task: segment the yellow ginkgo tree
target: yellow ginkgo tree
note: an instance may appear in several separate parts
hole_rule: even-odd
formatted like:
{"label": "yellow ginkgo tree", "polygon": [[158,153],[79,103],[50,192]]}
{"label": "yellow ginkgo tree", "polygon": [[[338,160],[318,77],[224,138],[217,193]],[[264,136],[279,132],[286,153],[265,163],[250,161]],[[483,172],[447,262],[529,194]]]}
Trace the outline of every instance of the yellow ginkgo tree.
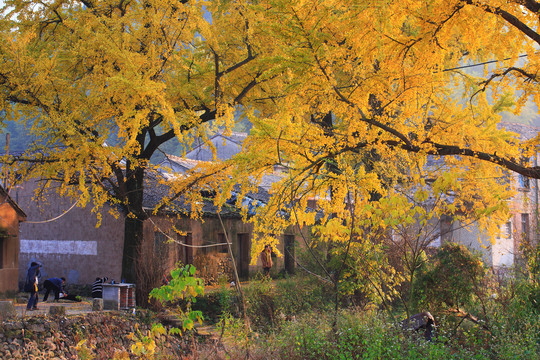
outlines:
{"label": "yellow ginkgo tree", "polygon": [[[205,125],[211,121],[229,128],[239,105],[255,124],[242,154],[228,162],[210,165],[170,184],[173,199],[180,192],[212,187],[217,191],[216,204],[223,204],[234,184],[243,182],[246,190],[279,164],[284,170],[282,180],[274,185],[271,200],[257,220],[256,229],[261,235],[252,248],[254,255],[282,229],[295,224],[316,225],[320,239],[350,245],[404,221],[428,221],[430,215],[404,201],[402,193],[414,193],[420,199],[433,192],[452,196],[452,202],[444,202],[433,212],[480,220],[489,226],[486,216],[503,217],[508,193],[505,170],[540,179],[540,168],[527,160],[536,153],[537,138],[523,143],[517,134],[501,129],[499,112],[514,104],[517,113],[526,100],[540,101],[537,75],[539,63],[538,2],[530,0],[389,0],[329,0],[195,1],[57,0],[41,2],[6,0],[0,20],[0,98],[5,115],[26,123],[39,142],[22,156],[5,158],[5,163],[14,163],[25,176],[61,181],[62,191],[100,206],[107,201],[120,206],[126,219],[123,267],[123,278],[133,281],[133,256],[142,236],[142,222],[148,217],[142,206],[145,179],[155,171],[149,160],[161,146],[174,138],[189,143],[190,135],[205,135]],[[196,205],[201,194],[195,192],[185,197]],[[484,70],[483,76],[472,76],[467,68]]]}
{"label": "yellow ginkgo tree", "polygon": [[195,136],[206,136],[208,123],[229,129],[233,126],[235,107],[251,98],[260,84],[272,78],[258,63],[261,51],[268,43],[264,34],[257,34],[251,24],[259,21],[248,4],[241,1],[127,0],[56,0],[39,2],[20,0],[6,0],[3,4],[0,20],[0,101],[5,118],[22,122],[36,141],[24,154],[3,157],[3,165],[13,165],[25,181],[33,178],[60,183],[60,193],[80,198],[80,206],[92,202],[98,208],[107,202],[120,209],[125,219],[125,235],[122,277],[131,282],[136,281],[133,262],[142,236],[142,225],[148,214],[143,208],[143,197],[147,179],[155,175],[156,169],[150,161],[163,145],[175,139],[187,147]]}
{"label": "yellow ginkgo tree", "polygon": [[[506,200],[510,199],[509,170],[531,178],[540,178],[540,168],[530,160],[537,153],[538,137],[523,142],[518,134],[506,130],[501,122],[500,111],[519,111],[526,100],[538,102],[539,26],[539,3],[535,1],[413,0],[397,1],[295,1],[270,0],[257,3],[265,10],[266,30],[275,41],[267,62],[281,78],[258,102],[265,104],[251,114],[253,129],[243,152],[233,162],[238,176],[256,178],[274,172],[278,163],[282,169],[282,180],[273,185],[271,202],[259,213],[255,228],[260,235],[252,249],[254,257],[266,242],[276,245],[278,240],[272,237],[290,226],[314,226],[319,240],[343,244],[344,256],[357,244],[398,225],[427,222],[445,213],[464,222],[475,221],[492,233],[508,214]],[[430,195],[447,197],[428,212],[406,197],[429,201]],[[327,275],[335,278],[340,271]]]}
{"label": "yellow ginkgo tree", "polygon": [[[342,217],[348,192],[358,193],[357,206],[364,201],[371,208],[374,200],[391,196],[396,186],[411,186],[413,191],[454,192],[455,202],[446,209],[455,214],[467,206],[495,211],[499,200],[507,198],[505,171],[511,170],[532,178],[540,177],[539,168],[527,160],[535,153],[537,138],[523,143],[518,135],[501,127],[499,111],[518,110],[522,99],[535,98],[535,68],[538,56],[534,31],[539,18],[520,1],[419,1],[301,1],[292,3],[277,0],[264,2],[267,31],[273,35],[274,43],[268,62],[280,76],[279,86],[267,89],[266,106],[252,113],[253,130],[246,144],[247,151],[236,159],[237,167],[252,175],[270,172],[277,163],[288,170],[279,186],[279,200],[305,208],[308,200],[317,198],[326,216]],[[477,69],[485,69],[485,77],[475,77],[466,72],[472,62]],[[313,216],[305,212],[301,221],[313,222]],[[376,227],[382,220],[378,218],[370,223]],[[438,166],[429,166],[431,160]],[[274,218],[275,224],[283,220]]]}

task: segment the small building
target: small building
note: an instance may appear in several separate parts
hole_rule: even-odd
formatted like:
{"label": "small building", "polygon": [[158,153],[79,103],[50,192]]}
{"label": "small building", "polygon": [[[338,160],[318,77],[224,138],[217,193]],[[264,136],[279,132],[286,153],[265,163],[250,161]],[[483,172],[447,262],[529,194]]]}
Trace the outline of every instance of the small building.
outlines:
{"label": "small building", "polygon": [[[100,211],[101,225],[96,228],[97,218],[90,205],[81,209],[73,200],[60,197],[54,190],[45,190],[43,199],[38,202],[32,199],[38,183],[26,182],[15,188],[20,203],[29,207],[28,220],[21,229],[21,258],[19,280],[24,281],[22,272],[32,260],[43,263],[42,276],[65,276],[69,284],[90,284],[98,277],[106,276],[120,282],[124,235],[124,223],[122,215],[115,217],[108,213],[111,208],[107,205]],[[196,265],[199,275],[209,283],[230,277],[233,267],[227,247],[219,244],[225,244],[225,231],[230,241],[236,267],[240,277],[245,279],[262,269],[262,264],[251,265],[252,252],[253,224],[244,221],[239,211],[232,206],[226,211],[220,212],[226,232],[222,226],[215,207],[209,202],[205,206],[201,219],[192,219],[187,213],[181,214],[167,208],[155,215],[153,209],[168,192],[168,188],[158,185],[157,181],[149,179],[150,183],[146,185],[143,205],[149,216],[143,225],[143,239],[140,265],[135,271],[146,271],[141,278],[148,279],[148,286],[152,286],[179,262]],[[246,134],[232,132],[229,136],[218,134],[209,138],[207,143],[202,142],[184,157],[165,154],[161,167],[172,174],[184,173],[203,161],[229,158],[241,150],[242,141],[246,138]],[[283,258],[274,258],[274,271],[294,272],[294,245],[300,237],[296,229],[281,235],[278,250],[284,254]],[[272,183],[280,179],[279,175],[264,176],[258,192],[245,201],[250,208],[254,202],[262,205],[268,199],[268,190]]]}
{"label": "small building", "polygon": [[[109,213],[110,207],[106,204],[101,211],[101,225],[97,227],[97,215],[93,213],[91,205],[81,208],[72,199],[62,198],[53,190],[45,190],[43,199],[37,200],[32,199],[37,183],[25,182],[15,189],[20,202],[29,206],[29,219],[21,229],[19,281],[24,281],[24,271],[33,260],[43,263],[42,277],[65,276],[69,284],[90,284],[98,277],[106,276],[120,282],[124,237],[124,220],[121,214],[116,218]],[[216,244],[226,244],[224,227],[230,242],[239,277],[246,279],[262,268],[262,264],[251,265],[252,252],[253,224],[245,221],[234,206],[220,212],[224,226],[222,227],[216,209],[210,201],[205,205],[201,219],[193,219],[188,215],[165,209],[157,214],[152,213],[154,208],[168,192],[167,187],[154,182],[146,186],[143,204],[149,215],[143,226],[143,241],[139,265],[136,270],[145,272],[141,278],[148,279],[148,286],[153,286],[178,263],[195,265],[199,276],[205,279],[207,283],[213,283],[226,278],[230,281],[233,267],[227,246]],[[295,230],[282,235],[279,250],[285,254],[284,258],[274,258],[274,271],[294,272],[294,243],[299,239]],[[167,167],[181,173],[194,167],[198,161],[167,155]],[[266,189],[278,177],[268,177],[259,188],[259,192],[246,200],[250,206],[254,203],[264,204],[268,196]]]}
{"label": "small building", "polygon": [[[506,222],[501,225],[499,233],[492,239],[475,225],[464,226],[457,221],[445,223],[445,229],[441,230],[443,242],[448,241],[456,242],[464,245],[470,249],[481,253],[485,264],[496,270],[502,270],[503,274],[511,266],[521,266],[523,262],[521,247],[524,243],[535,245],[540,241],[538,229],[539,199],[539,179],[530,179],[514,172],[508,172],[507,182],[514,190],[514,196],[508,200],[509,212],[509,217]],[[536,127],[518,123],[504,122],[500,126],[519,135],[522,141],[533,139],[538,135],[540,129]],[[538,152],[537,156],[530,159],[531,163],[537,166],[540,160]]]}
{"label": "small building", "polygon": [[68,284],[90,284],[98,277],[106,276],[120,283],[121,269],[121,258],[123,249],[124,229],[123,218],[114,216],[109,213],[110,207],[106,204],[101,210],[101,225],[97,227],[98,215],[92,211],[92,204],[80,208],[76,200],[62,197],[53,188],[40,190],[43,196],[39,198],[34,198],[34,192],[39,186],[38,182],[29,181],[16,186],[12,192],[18,203],[27,210],[28,220],[21,226],[20,237],[20,247],[19,282],[24,282],[24,272],[32,261],[37,261],[43,264],[41,275],[43,279],[50,277],[65,277]]}
{"label": "small building", "polygon": [[19,237],[19,224],[26,220],[26,214],[9,195],[4,188],[0,186],[0,293],[18,291],[19,265],[19,248],[20,244]]}
{"label": "small building", "polygon": [[[232,196],[219,213],[211,199],[206,199],[203,204],[201,218],[193,220],[185,210],[190,206],[182,203],[181,199],[157,214],[152,214],[144,224],[144,235],[143,252],[155,256],[153,260],[147,255],[148,265],[144,267],[151,270],[150,263],[155,263],[159,261],[161,268],[156,270],[166,273],[179,261],[184,264],[193,264],[199,270],[197,274],[210,284],[222,281],[232,281],[234,267],[241,279],[248,279],[255,273],[262,270],[262,263],[251,264],[252,257],[259,257],[253,252],[251,244],[255,234],[253,224],[244,219],[235,205],[237,192],[233,191]],[[280,258],[275,255],[273,271],[295,272],[295,244],[299,242],[301,235],[296,227],[279,235],[278,250],[285,256]],[[269,175],[264,177],[256,192],[249,192],[243,199],[243,203],[248,209],[248,215],[254,215],[257,208],[265,206],[269,199],[268,190],[272,182],[279,180],[280,176]],[[162,165],[166,168],[172,170],[174,174],[182,174],[194,168],[200,161],[167,155]],[[153,209],[165,195],[168,189],[156,185],[147,188],[144,201],[149,210]],[[233,265],[227,244],[228,239],[234,259]],[[166,179],[172,174],[164,174]],[[151,277],[150,273],[145,277]]]}

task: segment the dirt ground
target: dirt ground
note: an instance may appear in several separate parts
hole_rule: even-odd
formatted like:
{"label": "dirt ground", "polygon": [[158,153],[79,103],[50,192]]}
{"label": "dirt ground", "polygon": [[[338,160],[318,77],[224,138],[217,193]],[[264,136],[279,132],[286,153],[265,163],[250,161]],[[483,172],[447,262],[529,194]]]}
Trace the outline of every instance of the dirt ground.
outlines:
{"label": "dirt ground", "polygon": [[71,315],[82,314],[92,312],[92,299],[87,299],[80,302],[76,302],[70,301],[60,300],[57,302],[38,302],[38,310],[26,311],[26,303],[20,303],[14,304],[16,311],[18,316],[23,317],[29,317],[42,315],[49,314],[50,306],[61,306],[65,308],[66,315]]}

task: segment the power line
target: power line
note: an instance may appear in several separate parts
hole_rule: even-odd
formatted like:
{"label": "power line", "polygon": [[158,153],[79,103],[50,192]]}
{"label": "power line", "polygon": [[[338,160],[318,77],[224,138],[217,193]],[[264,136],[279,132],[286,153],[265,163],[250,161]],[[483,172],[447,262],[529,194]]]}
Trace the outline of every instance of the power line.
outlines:
{"label": "power line", "polygon": [[164,231],[150,218],[148,220],[153,224],[156,229],[166,237],[169,241],[185,247],[192,248],[207,248],[211,247],[220,246],[232,245],[232,243],[219,243],[204,245],[194,245],[186,244],[175,239],[170,236]]}
{"label": "power line", "polygon": [[39,221],[25,221],[25,223],[34,224],[39,224],[51,222],[55,221],[67,214],[70,211],[77,205],[80,199],[78,199],[78,200],[74,202],[72,206],[64,212],[58,216],[47,220]]}
{"label": "power line", "polygon": [[[513,58],[511,57],[500,60],[493,60],[480,63],[473,64],[456,67],[447,69],[444,69],[440,72],[445,72],[463,69],[486,65],[503,61],[511,60]],[[523,54],[518,56],[518,58],[528,57],[528,54]]]}

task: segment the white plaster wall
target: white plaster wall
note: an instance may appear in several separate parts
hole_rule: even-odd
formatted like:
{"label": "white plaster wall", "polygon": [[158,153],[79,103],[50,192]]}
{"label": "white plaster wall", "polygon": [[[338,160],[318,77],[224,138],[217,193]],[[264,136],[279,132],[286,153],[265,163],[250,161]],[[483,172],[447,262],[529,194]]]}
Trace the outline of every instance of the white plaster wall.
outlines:
{"label": "white plaster wall", "polygon": [[492,247],[492,253],[493,263],[492,265],[496,267],[500,267],[504,266],[509,267],[514,264],[514,240],[511,238],[497,238],[495,243]]}
{"label": "white plaster wall", "polygon": [[453,231],[450,240],[463,245],[473,251],[481,252],[484,264],[489,266],[493,266],[493,255],[492,250],[493,246],[486,234],[482,233],[477,226],[472,225],[467,227],[462,227],[458,221],[453,224]]}

